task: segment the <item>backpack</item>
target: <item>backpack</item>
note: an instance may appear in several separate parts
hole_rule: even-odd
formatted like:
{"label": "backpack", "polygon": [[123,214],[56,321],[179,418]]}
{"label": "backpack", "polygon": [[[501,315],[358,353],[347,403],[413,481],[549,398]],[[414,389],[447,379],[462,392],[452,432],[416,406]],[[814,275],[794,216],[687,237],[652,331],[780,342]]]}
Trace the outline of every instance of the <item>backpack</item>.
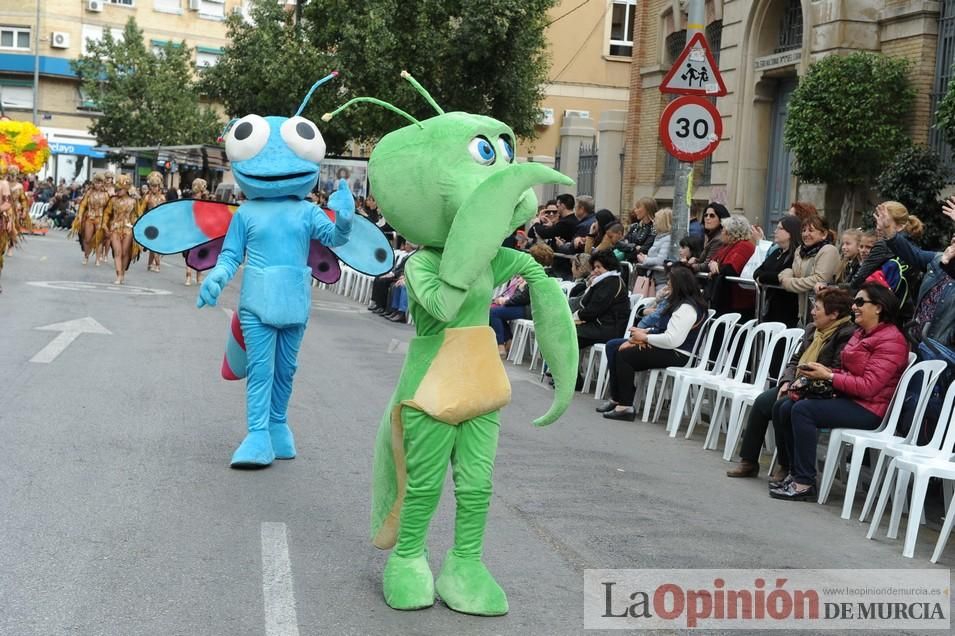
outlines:
{"label": "backpack", "polygon": [[888,260],[877,270],[866,279],[866,282],[875,282],[885,286],[891,290],[899,301],[900,306],[905,304],[909,294],[909,286],[907,277],[909,268],[908,264],[896,257]]}

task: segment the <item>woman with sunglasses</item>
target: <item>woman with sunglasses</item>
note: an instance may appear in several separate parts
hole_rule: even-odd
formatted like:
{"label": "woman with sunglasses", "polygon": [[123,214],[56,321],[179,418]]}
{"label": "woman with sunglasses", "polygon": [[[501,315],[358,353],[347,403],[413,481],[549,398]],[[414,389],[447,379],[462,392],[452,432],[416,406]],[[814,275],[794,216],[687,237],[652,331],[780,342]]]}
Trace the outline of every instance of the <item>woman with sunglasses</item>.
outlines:
{"label": "woman with sunglasses", "polygon": [[828,399],[803,399],[785,402],[777,411],[779,417],[773,420],[779,456],[787,457],[790,474],[780,482],[770,482],[770,497],[784,500],[799,501],[816,499],[816,454],[818,429],[835,427],[873,430],[880,425],[896,387],[908,363],[909,348],[905,337],[895,324],[900,305],[891,290],[877,283],[871,282],[863,285],[854,298],[852,311],[857,329],[840,354],[841,369],[832,369],[818,362],[809,362],[796,367],[809,381],[830,381],[835,397]]}
{"label": "woman with sunglasses", "polygon": [[703,251],[698,259],[691,258],[688,262],[695,272],[707,272],[711,269],[709,263],[715,255],[724,245],[722,238],[722,220],[730,218],[730,213],[724,205],[714,202],[710,202],[705,210],[703,218],[704,240]]}

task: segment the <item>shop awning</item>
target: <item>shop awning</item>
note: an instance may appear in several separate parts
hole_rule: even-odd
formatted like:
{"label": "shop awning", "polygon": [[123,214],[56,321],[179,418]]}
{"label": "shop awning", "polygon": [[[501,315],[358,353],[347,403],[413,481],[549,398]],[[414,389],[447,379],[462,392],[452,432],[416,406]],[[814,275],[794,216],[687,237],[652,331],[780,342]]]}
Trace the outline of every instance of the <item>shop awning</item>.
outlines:
{"label": "shop awning", "polygon": [[202,168],[204,160],[210,170],[229,170],[229,163],[224,151],[224,147],[215,145],[184,145],[182,146],[136,147],[96,147],[97,151],[111,152],[130,156],[147,157],[155,161],[175,163],[181,167],[187,166],[197,168]]}
{"label": "shop awning", "polygon": [[58,155],[73,155],[86,156],[99,159],[106,157],[105,153],[95,147],[88,145],[79,144],[55,141],[49,143],[51,154]]}

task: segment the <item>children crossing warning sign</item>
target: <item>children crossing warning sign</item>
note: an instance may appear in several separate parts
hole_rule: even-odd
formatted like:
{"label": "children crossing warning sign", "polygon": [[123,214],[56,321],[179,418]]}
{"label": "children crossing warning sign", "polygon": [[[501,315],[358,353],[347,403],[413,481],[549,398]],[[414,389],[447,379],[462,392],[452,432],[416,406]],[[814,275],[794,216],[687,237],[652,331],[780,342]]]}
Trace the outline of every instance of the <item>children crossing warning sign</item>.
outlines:
{"label": "children crossing warning sign", "polygon": [[702,33],[697,33],[689,41],[680,56],[663,79],[660,88],[660,92],[685,95],[697,95],[715,97],[727,95],[726,87],[705,38]]}

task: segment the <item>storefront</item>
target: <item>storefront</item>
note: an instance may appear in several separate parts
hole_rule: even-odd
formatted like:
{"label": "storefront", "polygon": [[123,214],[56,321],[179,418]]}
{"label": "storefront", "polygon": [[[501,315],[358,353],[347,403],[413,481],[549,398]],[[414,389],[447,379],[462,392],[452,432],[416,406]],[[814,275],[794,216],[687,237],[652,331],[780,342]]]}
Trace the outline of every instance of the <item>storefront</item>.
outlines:
{"label": "storefront", "polygon": [[40,176],[43,179],[53,176],[55,183],[59,184],[61,180],[68,184],[75,182],[81,184],[90,179],[94,171],[107,170],[109,167],[105,153],[95,149],[96,140],[81,131],[55,131],[44,129],[51,149],[51,156]]}

